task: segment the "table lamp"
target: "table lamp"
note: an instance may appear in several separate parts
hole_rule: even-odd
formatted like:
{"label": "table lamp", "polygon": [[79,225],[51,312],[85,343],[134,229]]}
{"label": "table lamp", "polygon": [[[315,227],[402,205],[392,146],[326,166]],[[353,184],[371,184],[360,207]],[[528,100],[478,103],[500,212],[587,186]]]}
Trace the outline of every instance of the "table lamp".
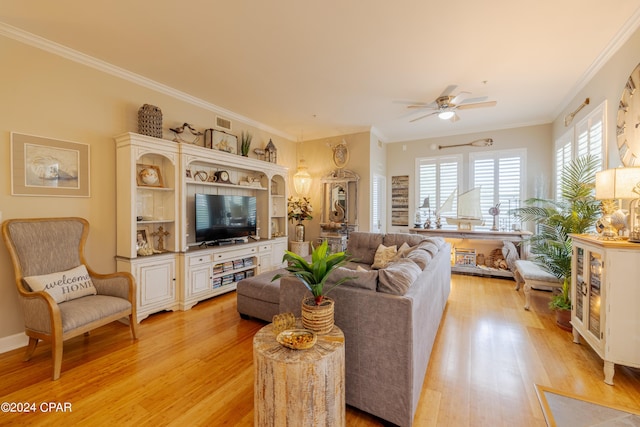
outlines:
{"label": "table lamp", "polygon": [[[615,201],[620,200],[636,199],[640,196],[639,192],[640,176],[640,167],[629,167],[627,168],[617,168],[604,170],[596,173],[596,185],[595,198],[603,201],[603,216],[599,221],[599,225],[602,229],[601,238],[604,240],[618,240],[618,230],[627,227],[627,217]],[[633,224],[635,223],[635,212],[631,211],[630,216]],[[634,232],[634,225],[631,225],[631,233]],[[631,204],[637,207],[637,202]]]}

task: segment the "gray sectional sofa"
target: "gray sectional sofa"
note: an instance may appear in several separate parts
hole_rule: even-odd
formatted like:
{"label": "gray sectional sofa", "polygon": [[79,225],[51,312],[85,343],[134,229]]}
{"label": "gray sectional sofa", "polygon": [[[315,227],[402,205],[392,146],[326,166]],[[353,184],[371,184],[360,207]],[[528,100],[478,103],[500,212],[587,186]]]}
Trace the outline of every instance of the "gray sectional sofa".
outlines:
{"label": "gray sectional sofa", "polygon": [[[413,421],[434,342],[450,290],[450,245],[440,238],[426,238],[420,235],[397,233],[386,234],[355,232],[350,235],[347,251],[355,260],[331,275],[334,281],[346,275],[354,279],[332,290],[329,296],[335,300],[335,322],[345,333],[346,375],[346,403],[400,426],[411,426]],[[301,301],[308,291],[296,278],[284,277],[276,282],[269,282],[275,271],[238,282],[237,292],[238,310],[241,315],[256,317],[269,321],[276,312],[292,312],[300,317]],[[406,242],[409,247],[384,268],[377,270],[371,268],[379,245],[400,247]]]}

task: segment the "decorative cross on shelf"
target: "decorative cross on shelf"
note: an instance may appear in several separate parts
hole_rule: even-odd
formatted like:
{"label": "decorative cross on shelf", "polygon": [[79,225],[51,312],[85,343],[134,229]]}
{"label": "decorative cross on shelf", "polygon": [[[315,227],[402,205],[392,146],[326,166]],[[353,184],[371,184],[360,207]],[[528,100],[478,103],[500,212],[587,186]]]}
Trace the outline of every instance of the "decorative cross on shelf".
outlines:
{"label": "decorative cross on shelf", "polygon": [[169,232],[164,230],[162,226],[159,226],[158,230],[151,233],[152,236],[158,238],[158,242],[157,249],[158,251],[163,252],[165,251],[164,244],[164,237],[168,236],[170,234]]}

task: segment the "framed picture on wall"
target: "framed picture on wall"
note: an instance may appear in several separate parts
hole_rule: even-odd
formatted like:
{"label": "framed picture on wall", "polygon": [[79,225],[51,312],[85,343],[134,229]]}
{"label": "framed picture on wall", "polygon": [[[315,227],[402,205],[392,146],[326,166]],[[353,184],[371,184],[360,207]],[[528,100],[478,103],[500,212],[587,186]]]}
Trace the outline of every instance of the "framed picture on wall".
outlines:
{"label": "framed picture on wall", "polygon": [[90,197],[90,181],[89,164],[90,148],[88,144],[73,142],[11,132],[11,177],[12,195],[76,197]]}

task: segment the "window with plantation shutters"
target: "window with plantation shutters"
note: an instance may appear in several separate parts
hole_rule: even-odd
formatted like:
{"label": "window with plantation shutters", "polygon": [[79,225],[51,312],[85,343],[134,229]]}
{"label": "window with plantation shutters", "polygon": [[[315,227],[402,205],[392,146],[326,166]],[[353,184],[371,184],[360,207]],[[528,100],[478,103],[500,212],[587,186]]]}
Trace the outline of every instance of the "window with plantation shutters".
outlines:
{"label": "window with plantation shutters", "polygon": [[510,209],[518,208],[524,196],[526,149],[517,149],[515,150],[505,150],[470,153],[471,183],[471,188],[481,187],[481,209],[485,225],[476,227],[476,229],[490,229],[493,225],[493,216],[488,212],[491,208],[499,204],[499,214],[496,218],[496,228],[503,230],[509,230],[514,220],[509,214]]}
{"label": "window with plantation shutters", "polygon": [[385,232],[385,214],[384,207],[386,179],[383,175],[374,174],[372,184],[372,204],[371,227],[371,232]]}
{"label": "window with plantation shutters", "polygon": [[[428,158],[421,158],[417,159],[417,170],[418,182],[417,189],[416,208],[422,205],[425,198],[429,196],[432,224],[435,220],[435,211],[444,204],[447,199],[459,186],[461,180],[462,164],[462,155],[455,155],[453,156],[447,156]],[[440,212],[444,216],[455,216],[457,198],[453,197],[453,208],[447,212]],[[421,209],[423,223],[427,216],[427,209]],[[448,226],[443,218],[442,224],[444,228],[451,228],[456,226]]]}
{"label": "window with plantation shutters", "polygon": [[604,169],[605,165],[605,150],[606,144],[605,140],[606,132],[606,100],[588,115],[578,122],[556,141],[555,148],[555,162],[556,166],[555,183],[555,198],[560,199],[560,179],[562,171],[573,159],[589,154],[600,160],[600,169]]}

